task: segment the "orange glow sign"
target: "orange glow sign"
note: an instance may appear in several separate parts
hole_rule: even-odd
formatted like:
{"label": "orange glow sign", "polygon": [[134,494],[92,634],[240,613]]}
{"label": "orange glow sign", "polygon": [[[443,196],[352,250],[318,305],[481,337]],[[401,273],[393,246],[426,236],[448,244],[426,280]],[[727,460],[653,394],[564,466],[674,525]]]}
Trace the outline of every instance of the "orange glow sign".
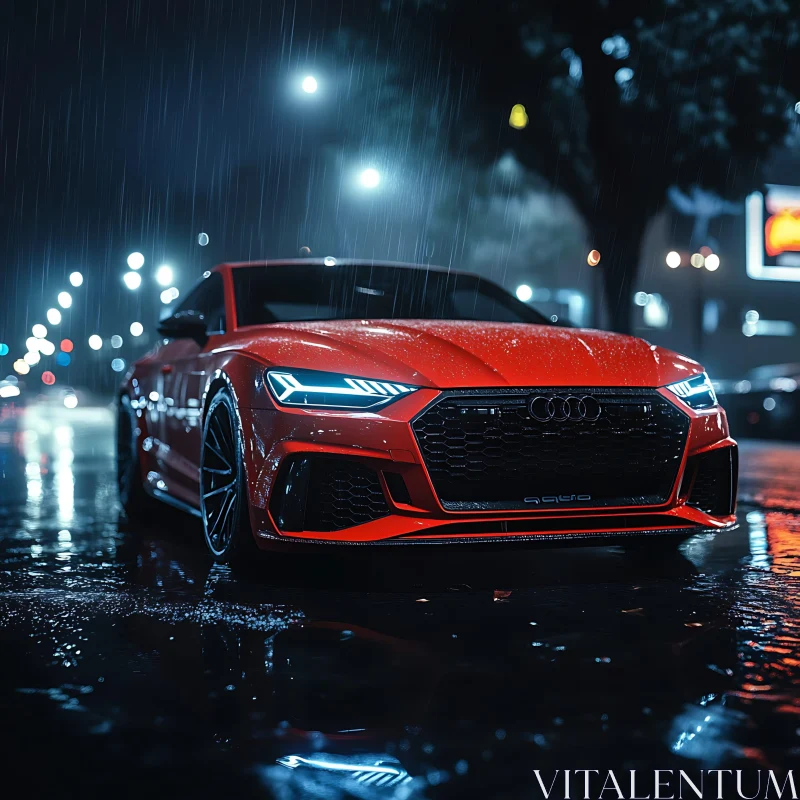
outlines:
{"label": "orange glow sign", "polygon": [[800,187],[770,184],[766,184],[764,192],[756,191],[747,196],[745,203],[746,225],[746,273],[751,279],[800,282]]}
{"label": "orange glow sign", "polygon": [[800,210],[794,209],[782,209],[765,220],[765,250],[769,256],[776,256],[789,251],[800,252]]}

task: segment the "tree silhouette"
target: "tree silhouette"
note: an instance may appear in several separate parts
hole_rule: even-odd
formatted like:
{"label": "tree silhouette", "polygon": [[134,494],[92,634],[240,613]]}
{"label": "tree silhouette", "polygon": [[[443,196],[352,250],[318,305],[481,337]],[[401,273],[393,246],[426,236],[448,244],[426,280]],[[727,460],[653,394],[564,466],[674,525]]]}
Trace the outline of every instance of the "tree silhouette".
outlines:
{"label": "tree silhouette", "polygon": [[[642,238],[649,220],[663,207],[669,187],[701,188],[732,200],[759,184],[759,165],[772,148],[783,141],[795,118],[794,104],[800,94],[800,16],[795,0],[603,0],[478,0],[419,2],[388,5],[386,36],[408,21],[437,49],[460,83],[475,86],[472,109],[462,103],[462,118],[449,129],[452,151],[458,156],[490,161],[510,149],[524,166],[535,169],[569,197],[586,220],[592,245],[601,252],[606,297],[613,329],[630,330],[631,298]],[[508,125],[511,107],[519,103],[526,107],[530,123],[520,130]],[[442,92],[454,90],[443,82]]]}

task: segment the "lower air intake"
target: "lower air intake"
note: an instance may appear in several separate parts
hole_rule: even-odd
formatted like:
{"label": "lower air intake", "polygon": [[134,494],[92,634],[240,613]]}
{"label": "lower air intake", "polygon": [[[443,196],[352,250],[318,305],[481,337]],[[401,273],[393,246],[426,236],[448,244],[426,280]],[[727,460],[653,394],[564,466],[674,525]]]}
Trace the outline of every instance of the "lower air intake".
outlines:
{"label": "lower air intake", "polygon": [[376,471],[353,461],[332,457],[293,456],[283,466],[273,492],[270,508],[280,531],[335,531],[366,523],[389,515],[389,509]]}
{"label": "lower air intake", "polygon": [[732,514],[735,508],[738,479],[738,448],[734,446],[719,449],[692,458],[687,466],[687,473],[693,470],[695,474],[694,482],[687,503],[691,506],[711,515],[724,516]]}

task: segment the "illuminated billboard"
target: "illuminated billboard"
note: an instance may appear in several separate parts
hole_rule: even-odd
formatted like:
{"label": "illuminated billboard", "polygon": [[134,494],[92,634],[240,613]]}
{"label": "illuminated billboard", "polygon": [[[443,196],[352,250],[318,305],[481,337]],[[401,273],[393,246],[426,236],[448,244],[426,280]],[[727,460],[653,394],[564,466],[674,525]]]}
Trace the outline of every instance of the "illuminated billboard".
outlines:
{"label": "illuminated billboard", "polygon": [[767,185],[765,193],[754,192],[746,198],[746,265],[748,277],[759,280],[800,281],[800,187]]}

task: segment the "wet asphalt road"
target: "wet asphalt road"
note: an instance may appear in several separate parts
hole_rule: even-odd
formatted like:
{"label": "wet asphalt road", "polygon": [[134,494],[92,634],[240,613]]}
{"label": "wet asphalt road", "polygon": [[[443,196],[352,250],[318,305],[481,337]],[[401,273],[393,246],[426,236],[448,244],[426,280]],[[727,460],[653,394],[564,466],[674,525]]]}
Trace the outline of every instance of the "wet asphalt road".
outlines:
{"label": "wet asphalt road", "polygon": [[0,768],[5,781],[20,777],[27,797],[283,797],[532,797],[533,769],[789,767],[800,753],[800,447],[744,443],[742,455],[740,526],[735,532],[692,539],[673,556],[646,561],[613,547],[461,554],[450,550],[387,551],[370,558],[326,557],[268,563],[243,576],[212,564],[205,555],[196,520],[166,510],[159,526],[135,527],[120,518],[116,501],[111,415],[104,410],[30,410],[15,424],[0,425]]}

